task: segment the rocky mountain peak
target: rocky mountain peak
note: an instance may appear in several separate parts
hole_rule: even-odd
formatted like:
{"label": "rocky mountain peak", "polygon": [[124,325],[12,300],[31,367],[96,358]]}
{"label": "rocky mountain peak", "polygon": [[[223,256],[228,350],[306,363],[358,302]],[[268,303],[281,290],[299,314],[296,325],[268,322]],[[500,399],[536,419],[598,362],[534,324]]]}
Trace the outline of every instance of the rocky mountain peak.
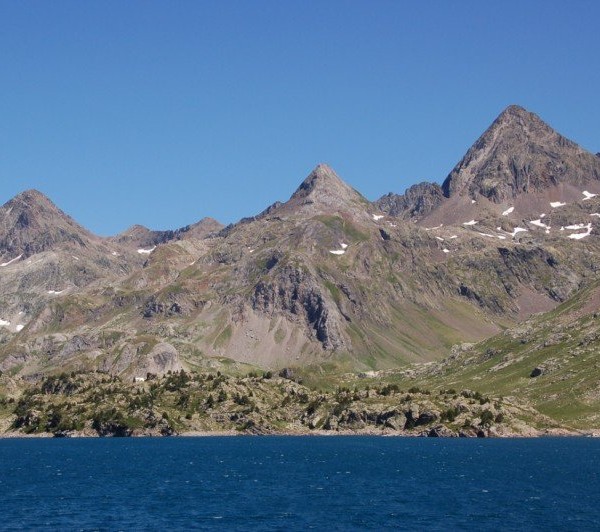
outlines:
{"label": "rocky mountain peak", "polygon": [[561,183],[569,183],[575,185],[583,185],[592,180],[600,180],[600,161],[573,142],[560,135],[536,115],[517,105],[511,105],[504,110],[469,150],[448,176],[442,185],[444,196],[449,197],[459,194],[473,197],[480,194],[497,203],[509,200],[523,193],[539,191]]}
{"label": "rocky mountain peak", "polygon": [[316,204],[330,208],[338,209],[344,206],[348,207],[357,201],[364,201],[364,198],[355,190],[342,180],[332,168],[325,164],[319,164],[301,184],[292,196],[289,203],[296,204]]}
{"label": "rocky mountain peak", "polygon": [[61,212],[51,200],[45,195],[39,191],[34,189],[30,189],[20,193],[6,203],[4,207],[8,209],[15,208],[24,210],[37,211],[43,210],[46,211],[51,211],[57,213]]}
{"label": "rocky mountain peak", "polygon": [[28,190],[19,194],[0,207],[0,256],[11,256],[15,254],[31,255],[52,248],[57,244],[70,242],[80,246],[85,246],[85,241],[95,237],[57,207],[48,197],[36,190]]}

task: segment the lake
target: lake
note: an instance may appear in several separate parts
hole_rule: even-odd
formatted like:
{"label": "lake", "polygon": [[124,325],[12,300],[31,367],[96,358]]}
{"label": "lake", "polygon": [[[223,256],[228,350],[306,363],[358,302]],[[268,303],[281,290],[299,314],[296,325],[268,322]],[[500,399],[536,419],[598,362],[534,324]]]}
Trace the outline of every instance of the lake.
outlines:
{"label": "lake", "polygon": [[104,439],[0,439],[0,512],[2,529],[111,529],[342,530],[420,529],[437,530],[457,529],[498,530],[550,529],[575,530],[600,528],[600,438],[480,439],[390,438],[362,436],[322,437],[241,436],[237,437]]}

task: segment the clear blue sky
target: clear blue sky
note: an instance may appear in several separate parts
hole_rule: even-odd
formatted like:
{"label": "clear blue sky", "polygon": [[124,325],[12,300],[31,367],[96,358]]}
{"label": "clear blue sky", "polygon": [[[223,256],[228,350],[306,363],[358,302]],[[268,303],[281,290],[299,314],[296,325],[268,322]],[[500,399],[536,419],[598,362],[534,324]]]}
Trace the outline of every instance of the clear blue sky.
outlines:
{"label": "clear blue sky", "polygon": [[0,1],[0,204],[27,188],[38,188],[88,229],[103,235],[118,233],[136,222],[156,229],[175,228],[211,215],[226,224],[260,211],[275,200],[285,200],[318,162],[328,162],[345,180],[371,200],[423,180],[442,181],[462,155],[505,106],[515,102],[535,112],[561,132],[593,152],[600,151],[600,2],[594,1],[330,1],[262,0],[224,1]]}

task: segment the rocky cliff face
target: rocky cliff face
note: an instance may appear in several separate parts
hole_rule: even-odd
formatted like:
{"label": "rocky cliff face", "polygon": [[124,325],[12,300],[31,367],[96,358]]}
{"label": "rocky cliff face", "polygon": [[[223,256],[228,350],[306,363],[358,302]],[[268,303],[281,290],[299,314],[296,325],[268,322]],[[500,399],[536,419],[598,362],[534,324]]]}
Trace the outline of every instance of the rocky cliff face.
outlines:
{"label": "rocky cliff face", "polygon": [[407,189],[403,195],[389,193],[376,201],[375,204],[381,211],[393,216],[409,220],[417,220],[427,215],[439,206],[445,199],[442,189],[438,184],[434,183],[423,182],[412,186]]}

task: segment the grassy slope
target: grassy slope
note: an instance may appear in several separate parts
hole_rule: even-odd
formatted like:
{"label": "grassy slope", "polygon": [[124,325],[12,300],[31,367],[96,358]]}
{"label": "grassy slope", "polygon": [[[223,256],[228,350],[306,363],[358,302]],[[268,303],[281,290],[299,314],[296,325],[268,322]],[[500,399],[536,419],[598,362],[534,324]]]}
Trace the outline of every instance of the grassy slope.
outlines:
{"label": "grassy slope", "polygon": [[[485,393],[503,396],[513,396],[527,401],[542,413],[565,425],[575,428],[600,427],[600,319],[596,310],[600,291],[600,283],[596,282],[551,312],[531,318],[520,325],[455,354],[440,363],[420,368],[411,378],[405,374],[396,374],[392,379],[401,382],[415,382],[433,389],[447,387],[473,389]],[[531,372],[536,368],[541,369],[541,375],[533,377]]]}

